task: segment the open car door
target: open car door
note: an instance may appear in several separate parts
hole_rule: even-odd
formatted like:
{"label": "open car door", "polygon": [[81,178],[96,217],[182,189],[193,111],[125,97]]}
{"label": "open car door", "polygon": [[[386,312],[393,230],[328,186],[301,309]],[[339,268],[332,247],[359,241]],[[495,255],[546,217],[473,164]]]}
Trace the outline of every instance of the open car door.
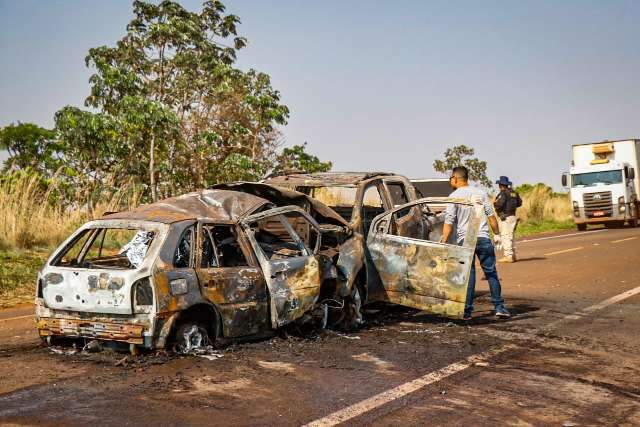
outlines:
{"label": "open car door", "polygon": [[322,275],[318,254],[320,246],[320,228],[314,219],[296,205],[271,209],[245,218],[241,223],[259,261],[264,274],[269,292],[270,315],[272,328],[277,328],[300,318],[314,307],[319,296]]}
{"label": "open car door", "polygon": [[[454,318],[463,317],[469,278],[481,217],[484,213],[481,205],[474,205],[463,199],[423,198],[398,207],[379,215],[373,220],[367,240],[367,246],[373,263],[379,274],[386,300],[393,303],[411,307],[431,313]],[[452,203],[471,210],[466,238],[462,246],[438,242],[441,235],[442,224],[434,221],[428,223],[429,229],[426,234],[426,239],[420,239],[398,236],[392,227],[396,211],[405,210],[418,205],[428,208],[429,204],[444,204]],[[439,222],[443,222],[445,217],[439,216]]]}

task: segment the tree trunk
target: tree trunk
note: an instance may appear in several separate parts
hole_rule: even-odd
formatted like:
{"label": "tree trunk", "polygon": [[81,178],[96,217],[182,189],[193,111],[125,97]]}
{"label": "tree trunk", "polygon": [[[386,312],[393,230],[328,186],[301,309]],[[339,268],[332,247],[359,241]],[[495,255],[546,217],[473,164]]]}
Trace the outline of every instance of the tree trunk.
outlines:
{"label": "tree trunk", "polygon": [[155,176],[155,160],[154,156],[155,152],[155,134],[152,134],[150,145],[149,170],[150,185],[152,201],[155,202],[157,201],[156,187]]}

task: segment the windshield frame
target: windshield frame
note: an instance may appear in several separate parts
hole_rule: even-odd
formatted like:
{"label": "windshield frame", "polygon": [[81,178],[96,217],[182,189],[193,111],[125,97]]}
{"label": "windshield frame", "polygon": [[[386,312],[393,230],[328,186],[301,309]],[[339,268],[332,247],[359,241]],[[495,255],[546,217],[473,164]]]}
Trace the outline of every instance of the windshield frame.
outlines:
{"label": "windshield frame", "polygon": [[[55,249],[47,261],[46,266],[50,268],[61,269],[98,271],[103,270],[135,271],[139,270],[156,258],[170,230],[170,224],[166,224],[143,220],[128,221],[126,220],[96,220],[87,223],[80,227]],[[89,236],[85,241],[81,250],[81,258],[85,257],[94,240],[97,236],[96,229],[134,229],[156,233],[148,246],[144,257],[141,263],[138,267],[129,268],[105,267],[87,268],[80,265],[76,266],[56,265],[60,260],[79,240],[84,238],[88,232]]]}

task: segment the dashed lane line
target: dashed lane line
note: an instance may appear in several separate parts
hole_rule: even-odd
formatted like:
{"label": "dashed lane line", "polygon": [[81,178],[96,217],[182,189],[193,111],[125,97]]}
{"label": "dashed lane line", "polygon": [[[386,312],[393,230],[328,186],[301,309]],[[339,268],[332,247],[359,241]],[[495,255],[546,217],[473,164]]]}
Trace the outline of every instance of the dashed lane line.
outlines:
{"label": "dashed lane line", "polygon": [[610,242],[614,244],[623,242],[637,239],[639,237],[628,237],[630,238],[626,238],[612,241]]}
{"label": "dashed lane line", "polygon": [[576,248],[571,248],[557,251],[546,253],[545,252],[544,256],[550,256],[567,253],[576,251],[584,249],[584,247],[574,247]]}
{"label": "dashed lane line", "polygon": [[[433,384],[470,367],[479,362],[483,362],[503,352],[520,347],[513,344],[508,344],[467,358],[449,365],[439,370],[428,373],[418,378],[373,396],[304,425],[303,427],[321,427],[333,426],[343,423],[416,391],[428,385]],[[568,315],[539,329],[548,330],[567,320],[579,319],[589,314],[607,307],[632,296],[640,293],[640,286],[578,311],[576,314]]]}

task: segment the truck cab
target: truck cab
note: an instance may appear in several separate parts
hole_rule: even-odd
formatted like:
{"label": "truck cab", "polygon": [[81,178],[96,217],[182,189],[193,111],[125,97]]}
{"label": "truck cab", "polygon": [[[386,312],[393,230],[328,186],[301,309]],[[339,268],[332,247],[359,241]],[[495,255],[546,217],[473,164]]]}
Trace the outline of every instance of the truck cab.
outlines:
{"label": "truck cab", "polygon": [[587,225],[603,224],[608,227],[621,226],[626,222],[633,227],[637,226],[639,213],[638,196],[639,191],[637,174],[638,162],[638,140],[626,140],[573,146],[573,159],[569,174],[564,174],[562,180],[563,186],[570,187],[570,193],[574,220],[579,231],[586,230]]}

